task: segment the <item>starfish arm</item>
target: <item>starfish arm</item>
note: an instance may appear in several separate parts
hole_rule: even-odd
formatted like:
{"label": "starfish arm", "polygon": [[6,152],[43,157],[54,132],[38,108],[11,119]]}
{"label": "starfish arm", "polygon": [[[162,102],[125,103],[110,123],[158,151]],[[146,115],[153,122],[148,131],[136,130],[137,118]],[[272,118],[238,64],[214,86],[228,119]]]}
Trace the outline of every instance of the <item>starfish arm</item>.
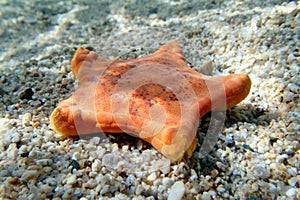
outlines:
{"label": "starfish arm", "polygon": [[[71,64],[72,70],[75,76],[77,76],[79,71],[80,70],[82,65],[84,62],[88,62],[89,63],[94,62],[97,60],[101,62],[106,61],[106,59],[97,55],[96,53],[87,49],[80,47],[76,52],[72,60]],[[89,65],[84,65],[87,66],[91,66]]]}
{"label": "starfish arm", "polygon": [[248,75],[240,74],[233,74],[228,76],[218,77],[202,76],[201,78],[193,79],[192,82],[194,88],[198,96],[198,103],[199,107],[200,117],[204,116],[207,113],[212,110],[219,111],[223,111],[234,106],[242,101],[249,94],[251,86],[251,81]]}
{"label": "starfish arm", "polygon": [[76,136],[78,135],[77,132],[74,122],[73,118],[70,118],[69,115],[70,110],[69,109],[72,101],[71,97],[70,99],[62,101],[59,105],[52,113],[50,117],[50,120],[53,127],[55,131],[65,136]]}
{"label": "starfish arm", "polygon": [[242,100],[246,98],[250,91],[251,87],[251,81],[248,75],[244,74],[231,74],[233,75],[229,75],[222,78],[223,83],[225,86],[226,99],[227,109],[241,102]]}
{"label": "starfish arm", "polygon": [[[195,149],[197,145],[197,141],[196,132],[198,124],[199,123],[193,123],[195,124],[190,124],[190,126],[186,126],[184,125],[180,127],[176,128],[171,128],[166,130],[161,134],[165,137],[161,137],[161,141],[160,142],[162,143],[161,148],[157,147],[158,151],[159,151],[174,162],[182,160],[184,158],[188,159],[191,156]],[[158,139],[156,136],[152,141],[151,143],[154,147],[155,145],[153,141]]]}
{"label": "starfish arm", "polygon": [[161,53],[167,52],[174,55],[175,56],[179,59],[183,60],[184,61],[185,59],[183,55],[183,54],[182,50],[180,46],[176,40],[172,40],[174,41],[169,42],[162,46],[161,47],[160,49],[153,53],[156,54],[163,54]]}

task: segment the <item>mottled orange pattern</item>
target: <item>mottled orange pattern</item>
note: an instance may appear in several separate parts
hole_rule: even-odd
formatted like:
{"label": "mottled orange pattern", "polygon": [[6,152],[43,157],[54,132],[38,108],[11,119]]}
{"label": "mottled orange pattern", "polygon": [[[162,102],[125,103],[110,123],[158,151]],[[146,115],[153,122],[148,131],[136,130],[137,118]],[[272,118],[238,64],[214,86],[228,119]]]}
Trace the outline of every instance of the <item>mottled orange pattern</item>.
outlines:
{"label": "mottled orange pattern", "polygon": [[250,90],[251,82],[248,75],[237,74],[220,77],[206,76],[193,70],[187,66],[180,47],[176,40],[162,46],[158,51],[142,58],[127,60],[107,60],[99,56],[94,52],[82,48],[78,49],[72,61],[72,69],[79,81],[79,86],[70,98],[61,102],[51,115],[51,122],[55,130],[63,135],[72,136],[101,132],[119,133],[124,132],[135,135],[152,144],[154,148],[173,161],[179,161],[184,158],[190,158],[197,145],[197,139],[196,134],[198,123],[201,117],[212,110],[224,110],[237,104],[247,96]]}

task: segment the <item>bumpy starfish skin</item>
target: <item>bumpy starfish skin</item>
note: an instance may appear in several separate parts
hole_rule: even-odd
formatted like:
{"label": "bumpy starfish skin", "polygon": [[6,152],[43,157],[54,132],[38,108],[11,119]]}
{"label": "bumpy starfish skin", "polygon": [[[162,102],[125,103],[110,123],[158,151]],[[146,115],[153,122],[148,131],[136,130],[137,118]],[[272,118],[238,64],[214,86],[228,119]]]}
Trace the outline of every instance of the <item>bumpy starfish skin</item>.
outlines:
{"label": "bumpy starfish skin", "polygon": [[94,52],[82,48],[78,49],[72,61],[72,70],[79,80],[79,86],[70,98],[61,102],[51,115],[51,122],[56,131],[67,136],[73,136],[101,132],[109,132],[113,133],[126,132],[137,136],[150,143],[165,156],[174,161],[179,161],[183,158],[189,158],[197,146],[196,131],[200,118],[211,110],[224,110],[235,105],[244,99],[250,91],[251,83],[248,75],[235,74],[222,77],[212,77],[203,75],[195,71],[186,65],[181,49],[176,40],[164,45],[156,52],[142,58],[127,60],[107,60],[99,56]]}

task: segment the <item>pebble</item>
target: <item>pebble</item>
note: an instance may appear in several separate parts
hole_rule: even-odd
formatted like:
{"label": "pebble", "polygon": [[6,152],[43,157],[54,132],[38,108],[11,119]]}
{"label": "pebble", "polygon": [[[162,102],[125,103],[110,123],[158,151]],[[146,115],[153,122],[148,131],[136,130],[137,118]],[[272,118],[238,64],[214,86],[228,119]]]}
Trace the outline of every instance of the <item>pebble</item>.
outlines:
{"label": "pebble", "polygon": [[22,122],[23,126],[31,125],[30,124],[30,123],[32,119],[32,117],[30,113],[25,113],[22,117]]}
{"label": "pebble", "polygon": [[78,152],[74,152],[72,156],[72,160],[74,160],[79,161],[81,156],[80,157],[80,153]]}
{"label": "pebble", "polygon": [[0,177],[6,177],[10,175],[8,174],[10,174],[8,170],[4,169],[3,169],[1,170],[0,171]]}
{"label": "pebble", "polygon": [[11,143],[8,148],[6,152],[7,152],[7,158],[14,160],[17,158],[18,152],[17,146],[16,143]]}
{"label": "pebble", "polygon": [[147,178],[147,180],[153,182],[155,180],[156,180],[157,177],[155,172],[151,173]]}
{"label": "pebble", "polygon": [[32,97],[34,93],[32,89],[30,88],[26,88],[26,89],[22,91],[19,95],[19,98],[23,100],[25,99],[29,100],[33,98]]}
{"label": "pebble", "polygon": [[211,200],[212,198],[210,194],[211,193],[205,192],[204,192],[201,197],[201,200]]}
{"label": "pebble", "polygon": [[183,196],[185,193],[185,186],[183,182],[182,181],[178,181],[174,183],[169,192],[168,199],[169,200],[181,200]]}
{"label": "pebble", "polygon": [[109,154],[105,154],[102,159],[102,164],[108,168],[110,168],[115,169],[120,161],[122,160],[121,156],[114,153],[107,153]]}
{"label": "pebble", "polygon": [[165,177],[162,179],[162,183],[165,189],[167,189],[171,187],[173,183],[172,179],[168,178],[170,177]]}
{"label": "pebble", "polygon": [[300,87],[297,85],[293,83],[289,83],[288,86],[288,87],[291,91],[295,93],[299,93]]}
{"label": "pebble", "polygon": [[230,134],[228,135],[226,135],[225,142],[226,146],[231,147],[235,145],[234,135]]}
{"label": "pebble", "polygon": [[136,195],[141,195],[144,189],[142,185],[137,185],[135,192]]}
{"label": "pebble", "polygon": [[295,176],[297,177],[293,177],[288,180],[289,185],[293,187],[295,187],[297,184],[300,185],[300,175]]}
{"label": "pebble", "polygon": [[8,180],[8,184],[15,185],[19,183],[19,178],[17,177],[13,177]]}
{"label": "pebble", "polygon": [[5,130],[3,131],[4,135],[3,140],[2,138],[3,145],[8,145],[12,142],[12,138],[16,138],[13,140],[17,140],[17,133],[11,130]]}
{"label": "pebble", "polygon": [[170,168],[171,162],[169,159],[161,159],[159,160],[154,162],[153,165],[155,168],[157,172],[159,170],[160,171],[164,174],[168,174],[170,172]]}
{"label": "pebble", "polygon": [[72,188],[70,187],[72,186],[66,185],[63,187],[63,192],[62,199],[71,199],[74,195],[74,189]]}
{"label": "pebble", "polygon": [[50,174],[52,170],[52,167],[47,166],[43,168],[43,172],[46,174]]}
{"label": "pebble", "polygon": [[294,188],[289,188],[291,189],[287,190],[286,195],[289,197],[295,197],[297,193],[297,190]]}
{"label": "pebble", "polygon": [[47,184],[42,184],[39,189],[41,190],[41,193],[48,194],[50,194],[53,190],[53,188]]}
{"label": "pebble", "polygon": [[102,166],[101,165],[101,161],[98,159],[96,159],[92,164],[91,169],[92,167],[92,171],[97,172],[99,172]]}
{"label": "pebble", "polygon": [[265,163],[261,162],[263,163],[255,164],[257,165],[253,164],[254,166],[252,167],[252,171],[257,177],[262,178],[268,178],[270,176],[270,172],[267,169]]}
{"label": "pebble", "polygon": [[102,195],[106,193],[109,192],[110,185],[104,185],[100,192],[101,196]]}
{"label": "pebble", "polygon": [[191,174],[190,181],[193,182],[197,181],[198,177],[198,176],[195,170],[193,169],[191,169]]}
{"label": "pebble", "polygon": [[70,168],[71,166],[72,171],[74,169],[79,170],[80,169],[80,165],[76,160],[72,159],[69,165]]}
{"label": "pebble", "polygon": [[72,185],[76,184],[77,180],[77,178],[75,174],[71,174],[73,175],[68,176],[66,180],[66,184],[68,185]]}
{"label": "pebble", "polygon": [[227,190],[221,185],[220,184],[217,188],[217,192],[219,193],[223,193]]}
{"label": "pebble", "polygon": [[54,162],[50,159],[39,159],[41,160],[37,160],[36,163],[37,165],[48,166],[52,164]]}
{"label": "pebble", "polygon": [[211,189],[210,191],[209,189],[210,196],[211,194],[212,199],[215,199],[217,195],[215,191]]}
{"label": "pebble", "polygon": [[123,147],[122,145],[122,150],[126,152],[127,151],[129,150],[129,146],[128,145],[124,145]]}
{"label": "pebble", "polygon": [[213,178],[217,177],[218,173],[219,174],[218,170],[214,169],[213,171],[212,169],[211,176]]}
{"label": "pebble", "polygon": [[51,143],[54,139],[54,132],[52,131],[46,131],[44,132],[45,136],[45,140],[48,144],[48,142]]}
{"label": "pebble", "polygon": [[83,186],[84,188],[91,189],[95,188],[97,185],[97,183],[95,179],[89,179],[91,180],[87,180],[89,181],[83,184]]}
{"label": "pebble", "polygon": [[271,192],[275,194],[278,192],[278,191],[275,185],[271,183],[268,184],[269,188],[270,192]]}
{"label": "pebble", "polygon": [[20,179],[22,182],[28,182],[30,180],[36,180],[37,178],[40,174],[41,173],[37,170],[25,170]]}
{"label": "pebble", "polygon": [[126,184],[127,186],[131,186],[135,181],[135,177],[131,174],[127,176],[129,177],[126,178]]}
{"label": "pebble", "polygon": [[267,145],[266,146],[265,142],[258,142],[257,147],[257,152],[262,154],[263,153],[267,152],[269,149]]}
{"label": "pebble", "polygon": [[252,183],[251,187],[252,191],[256,192],[257,190],[258,192],[259,186],[258,182],[253,182],[255,183]]}

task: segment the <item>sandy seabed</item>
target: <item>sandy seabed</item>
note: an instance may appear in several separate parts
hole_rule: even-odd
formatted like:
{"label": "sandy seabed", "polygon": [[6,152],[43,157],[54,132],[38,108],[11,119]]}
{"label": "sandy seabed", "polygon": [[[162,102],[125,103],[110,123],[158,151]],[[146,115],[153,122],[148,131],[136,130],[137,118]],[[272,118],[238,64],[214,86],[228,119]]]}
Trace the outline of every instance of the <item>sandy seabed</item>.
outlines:
{"label": "sandy seabed", "polygon": [[[184,199],[300,199],[300,149],[300,104],[299,99],[300,67],[300,1],[236,1],[232,0],[218,1],[173,1],[169,0],[143,1],[41,1],[1,0],[0,5],[0,145],[0,199]],[[54,132],[49,122],[49,116],[60,101],[70,96],[76,87],[76,82],[71,70],[70,63],[75,50],[81,46],[93,48],[100,55],[108,59],[134,58],[146,55],[155,51],[163,44],[176,38],[181,46],[188,62],[196,71],[212,75],[235,73],[248,73],[252,81],[251,91],[247,99],[228,111],[224,128],[214,149],[204,158],[199,159],[199,149],[207,128],[208,115],[200,125],[198,132],[199,144],[192,158],[186,162],[172,163],[149,145],[136,138],[125,135],[102,135],[85,138],[64,138]]]}

